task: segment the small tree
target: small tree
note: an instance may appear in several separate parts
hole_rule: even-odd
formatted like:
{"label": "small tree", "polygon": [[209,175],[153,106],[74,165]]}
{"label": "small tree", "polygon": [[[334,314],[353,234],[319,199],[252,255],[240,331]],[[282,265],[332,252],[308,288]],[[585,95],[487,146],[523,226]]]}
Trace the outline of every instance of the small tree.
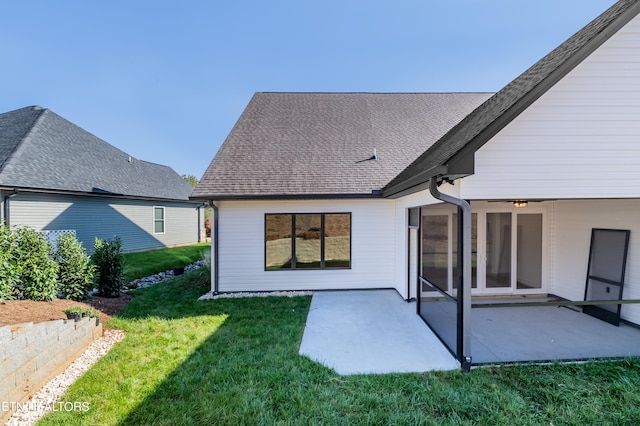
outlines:
{"label": "small tree", "polygon": [[72,233],[63,233],[58,239],[56,249],[54,255],[54,259],[58,264],[59,269],[58,273],[59,289],[65,298],[78,301],[86,299],[93,286],[95,266],[91,263],[91,259],[86,253],[85,249]]}
{"label": "small tree", "polygon": [[182,177],[184,180],[188,182],[191,186],[196,187],[199,182],[197,178],[195,176],[191,175],[183,174]]}
{"label": "small tree", "polygon": [[121,247],[121,241],[119,237],[115,235],[114,239],[105,241],[98,238],[95,239],[95,249],[92,258],[95,268],[95,279],[98,291],[101,296],[108,297],[118,297],[121,289],[123,288],[123,272],[124,268]]}
{"label": "small tree", "polygon": [[51,246],[43,235],[28,227],[20,227],[15,229],[14,234],[16,241],[16,245],[15,258],[17,265],[19,277],[19,282],[15,287],[21,292],[25,298],[33,300],[41,300],[50,301],[54,299],[57,293],[57,278],[58,266],[51,256],[52,252]]}
{"label": "small tree", "polygon": [[16,248],[16,240],[9,227],[4,224],[0,224],[0,303],[13,299],[13,288],[19,283],[19,269],[15,258]]}

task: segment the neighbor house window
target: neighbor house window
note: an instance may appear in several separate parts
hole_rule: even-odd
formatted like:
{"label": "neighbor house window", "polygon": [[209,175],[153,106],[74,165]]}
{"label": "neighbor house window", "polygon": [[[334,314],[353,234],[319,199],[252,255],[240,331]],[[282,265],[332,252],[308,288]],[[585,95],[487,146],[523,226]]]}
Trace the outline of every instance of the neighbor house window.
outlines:
{"label": "neighbor house window", "polygon": [[165,207],[154,207],[154,234],[160,234],[165,232]]}
{"label": "neighbor house window", "polygon": [[334,213],[312,214],[265,214],[265,270],[295,269],[318,269],[351,268],[351,213]]}

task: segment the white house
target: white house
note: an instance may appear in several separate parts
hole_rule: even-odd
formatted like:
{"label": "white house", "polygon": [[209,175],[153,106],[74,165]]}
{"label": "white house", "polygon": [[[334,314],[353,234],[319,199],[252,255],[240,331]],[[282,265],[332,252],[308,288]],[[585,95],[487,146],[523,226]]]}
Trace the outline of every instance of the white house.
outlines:
{"label": "white house", "polygon": [[[466,239],[463,290],[479,296],[553,295],[571,301],[584,301],[593,229],[629,230],[630,234],[624,280],[624,299],[640,299],[640,16],[640,1],[621,0],[497,93],[393,94],[351,93],[256,93],[202,178],[191,198],[210,201],[215,208],[212,289],[219,292],[262,290],[392,288],[408,300],[433,294],[434,287],[456,296],[458,233]],[[470,206],[467,228],[458,225],[458,207],[441,201],[438,190]],[[640,304],[622,304],[621,319],[640,325]],[[618,293],[614,283],[605,283],[606,292]]]}

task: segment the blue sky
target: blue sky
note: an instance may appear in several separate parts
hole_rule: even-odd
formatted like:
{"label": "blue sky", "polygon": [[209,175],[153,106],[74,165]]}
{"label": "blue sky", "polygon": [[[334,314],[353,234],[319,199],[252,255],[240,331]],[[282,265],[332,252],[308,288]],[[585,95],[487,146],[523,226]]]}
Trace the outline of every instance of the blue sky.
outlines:
{"label": "blue sky", "polygon": [[107,1],[65,0],[1,1],[0,7],[0,113],[35,104],[46,107],[136,158],[168,165],[179,173],[201,176],[254,92],[440,92],[497,91],[615,2],[610,0],[402,0],[385,1],[357,0],[215,1],[111,0]]}

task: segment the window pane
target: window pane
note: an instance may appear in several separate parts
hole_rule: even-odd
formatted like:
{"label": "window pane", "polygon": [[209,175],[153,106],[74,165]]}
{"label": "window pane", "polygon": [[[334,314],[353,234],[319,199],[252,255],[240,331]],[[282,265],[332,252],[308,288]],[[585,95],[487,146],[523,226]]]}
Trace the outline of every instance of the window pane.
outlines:
{"label": "window pane", "polygon": [[265,238],[266,242],[265,247],[266,252],[265,255],[266,261],[265,268],[269,270],[284,269],[290,269],[292,266],[292,237],[291,233],[292,227],[292,215],[288,214],[279,215],[267,214],[265,220]]}
{"label": "window pane", "polygon": [[295,214],[295,268],[320,268],[321,264],[321,214]]}
{"label": "window pane", "polygon": [[154,221],[154,233],[164,233],[164,222],[162,221]]}
{"label": "window pane", "polygon": [[486,241],[486,288],[506,288],[511,287],[511,213],[487,213],[486,218],[487,222]]}
{"label": "window pane", "polygon": [[431,283],[444,291],[448,291],[448,254],[449,250],[448,239],[448,215],[430,215],[422,217],[422,276]]}
{"label": "window pane", "polygon": [[325,214],[325,268],[346,268],[350,267],[350,257],[351,251],[350,246],[351,218],[350,214]]}
{"label": "window pane", "polygon": [[517,289],[542,289],[542,214],[517,214]]}
{"label": "window pane", "polygon": [[163,220],[164,218],[164,209],[160,207],[161,208],[156,207],[158,208],[154,208],[154,219],[157,220]]}

